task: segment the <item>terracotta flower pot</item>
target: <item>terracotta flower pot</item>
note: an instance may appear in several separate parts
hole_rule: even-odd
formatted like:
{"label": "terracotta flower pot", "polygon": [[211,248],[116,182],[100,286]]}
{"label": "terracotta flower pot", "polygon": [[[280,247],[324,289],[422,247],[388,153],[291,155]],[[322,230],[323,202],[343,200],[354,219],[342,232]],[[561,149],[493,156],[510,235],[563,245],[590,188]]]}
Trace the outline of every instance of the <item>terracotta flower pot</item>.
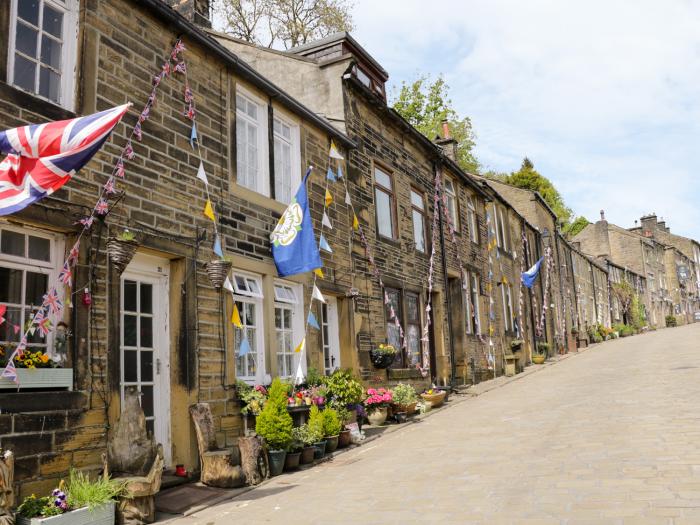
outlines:
{"label": "terracotta flower pot", "polygon": [[409,416],[415,414],[416,410],[417,402],[413,402],[413,403],[407,405],[401,404],[397,404],[395,407],[395,412],[405,412],[407,416]]}
{"label": "terracotta flower pot", "polygon": [[302,452],[287,452],[284,465],[284,470],[294,470],[298,468],[300,463],[301,456]]}
{"label": "terracotta flower pot", "polygon": [[344,448],[350,445],[351,441],[351,431],[349,430],[342,430],[339,435],[338,440],[338,448]]}
{"label": "terracotta flower pot", "polygon": [[431,408],[436,408],[442,405],[445,399],[446,395],[446,391],[436,391],[432,394],[427,394],[425,393],[421,394],[422,399],[431,405]]}
{"label": "terracotta flower pot", "polygon": [[308,464],[313,462],[316,449],[316,447],[312,446],[305,446],[301,453],[300,464]]}
{"label": "terracotta flower pot", "polygon": [[335,451],[338,447],[339,439],[339,435],[335,435],[335,436],[326,437],[326,444],[325,453],[331,453]]}
{"label": "terracotta flower pot", "polygon": [[215,259],[206,264],[206,268],[207,274],[212,284],[216,289],[220,289],[222,287],[225,280],[232,267],[232,262],[227,260]]}
{"label": "terracotta flower pot", "polygon": [[535,364],[542,364],[546,361],[546,356],[543,354],[536,354],[532,356],[532,362]]}
{"label": "terracotta flower pot", "polygon": [[388,415],[388,411],[387,407],[380,407],[382,408],[375,409],[367,412],[367,417],[369,421],[372,426],[379,426],[383,424],[386,420]]}
{"label": "terracotta flower pot", "polygon": [[286,451],[282,450],[269,450],[268,453],[270,476],[276,476],[281,474],[284,468],[285,464],[286,455]]}

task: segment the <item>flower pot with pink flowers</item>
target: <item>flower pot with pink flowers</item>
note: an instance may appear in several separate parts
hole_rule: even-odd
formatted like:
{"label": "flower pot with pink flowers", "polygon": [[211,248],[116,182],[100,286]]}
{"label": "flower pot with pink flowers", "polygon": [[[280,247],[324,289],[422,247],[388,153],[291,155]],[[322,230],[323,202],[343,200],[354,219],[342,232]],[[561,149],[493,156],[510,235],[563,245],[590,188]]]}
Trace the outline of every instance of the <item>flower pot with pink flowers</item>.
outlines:
{"label": "flower pot with pink flowers", "polygon": [[380,388],[379,389],[369,388],[367,391],[367,396],[363,404],[369,421],[374,426],[382,425],[386,421],[388,414],[388,409],[392,402],[393,397],[391,390]]}

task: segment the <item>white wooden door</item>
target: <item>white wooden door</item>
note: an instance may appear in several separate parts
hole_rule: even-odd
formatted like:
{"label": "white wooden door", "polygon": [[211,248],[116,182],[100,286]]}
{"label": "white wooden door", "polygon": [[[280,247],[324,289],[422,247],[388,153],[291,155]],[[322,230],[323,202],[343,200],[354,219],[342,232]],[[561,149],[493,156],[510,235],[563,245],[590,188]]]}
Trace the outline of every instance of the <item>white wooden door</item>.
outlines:
{"label": "white wooden door", "polygon": [[327,375],[332,373],[336,369],[341,368],[338,320],[338,310],[336,297],[326,296],[326,304],[321,303],[321,326],[324,361],[324,370]]}
{"label": "white wooden door", "polygon": [[169,260],[146,255],[137,254],[121,276],[121,295],[120,324],[121,330],[120,359],[121,379],[120,384],[121,398],[123,403],[125,387],[136,386],[140,392],[141,405],[146,417],[147,428],[163,446],[166,466],[170,465],[171,455],[170,433],[169,334],[168,309],[169,305]]}

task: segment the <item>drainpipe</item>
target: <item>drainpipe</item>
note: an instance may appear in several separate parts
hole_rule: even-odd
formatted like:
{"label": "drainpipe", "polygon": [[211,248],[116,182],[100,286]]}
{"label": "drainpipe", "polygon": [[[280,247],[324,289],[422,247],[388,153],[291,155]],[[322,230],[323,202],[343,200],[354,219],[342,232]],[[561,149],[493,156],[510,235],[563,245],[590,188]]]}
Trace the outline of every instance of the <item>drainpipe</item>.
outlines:
{"label": "drainpipe", "polygon": [[595,315],[596,324],[598,324],[599,315],[598,314],[598,310],[596,284],[594,266],[592,262],[588,261],[590,269],[593,294],[594,309]]}
{"label": "drainpipe", "polygon": [[[530,336],[532,340],[532,344],[529,357],[529,364],[532,364],[532,359],[531,359],[533,350],[536,350],[536,346],[537,342],[536,337],[536,327],[533,308],[533,295],[532,288],[528,286],[528,294],[529,302],[528,309],[530,313],[530,324],[531,322]],[[533,263],[530,259],[528,255],[528,251],[525,251],[524,255],[525,263],[525,268],[529,269]],[[524,219],[523,221],[522,228],[525,229],[525,235],[527,239],[527,230],[525,226]],[[529,239],[528,244],[529,246]]]}
{"label": "drainpipe", "polygon": [[[438,199],[438,210],[437,210],[439,221],[440,245],[440,250],[442,261],[443,276],[447,313],[447,323],[449,343],[450,367],[450,386],[454,385],[456,374],[453,328],[452,325],[452,315],[451,299],[448,286],[448,280],[444,232],[442,198]],[[441,169],[437,163],[434,163],[434,176],[437,175],[437,170]]]}
{"label": "drainpipe", "polygon": [[564,334],[562,334],[563,341],[563,345],[565,345],[566,353],[568,353],[568,331],[565,312],[565,302],[563,290],[563,275],[561,264],[561,258],[559,238],[560,233],[555,224],[554,241],[557,253],[557,266],[558,264],[557,272],[559,275],[559,283],[560,301],[561,308],[560,313],[563,317]]}

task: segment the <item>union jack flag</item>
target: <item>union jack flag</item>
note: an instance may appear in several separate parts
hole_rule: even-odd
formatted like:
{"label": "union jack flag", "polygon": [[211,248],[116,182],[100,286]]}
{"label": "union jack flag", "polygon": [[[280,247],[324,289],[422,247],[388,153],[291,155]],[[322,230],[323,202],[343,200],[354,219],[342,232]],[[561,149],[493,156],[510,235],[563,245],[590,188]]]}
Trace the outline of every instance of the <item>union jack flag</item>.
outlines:
{"label": "union jack flag", "polygon": [[63,304],[59,297],[58,293],[55,287],[52,287],[48,292],[43,298],[43,304],[48,307],[51,314],[56,315],[60,313],[63,307]]}
{"label": "union jack flag", "polygon": [[80,240],[78,240],[73,246],[70,251],[68,256],[67,263],[68,265],[73,266],[77,261],[79,256],[79,252]]}
{"label": "union jack flag", "polygon": [[59,189],[80,169],[85,165],[100,148],[129,107],[128,104],[84,117],[35,125],[29,125],[0,132],[0,153],[8,155],[0,163],[0,216],[12,214],[19,211]]}
{"label": "union jack flag", "polygon": [[19,385],[19,381],[16,368],[12,359],[7,364],[0,377],[9,379]]}

